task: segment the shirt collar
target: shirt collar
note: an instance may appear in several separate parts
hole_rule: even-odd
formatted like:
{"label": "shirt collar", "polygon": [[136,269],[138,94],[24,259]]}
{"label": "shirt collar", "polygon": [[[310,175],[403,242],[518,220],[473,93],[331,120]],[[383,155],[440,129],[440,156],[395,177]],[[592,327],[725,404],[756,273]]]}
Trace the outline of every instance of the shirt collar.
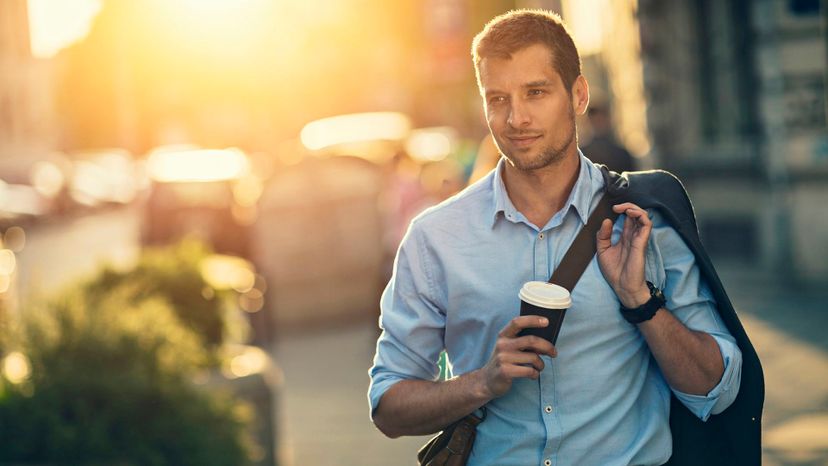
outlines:
{"label": "shirt collar", "polygon": [[[565,204],[559,213],[566,213],[570,208],[574,209],[585,225],[589,216],[589,210],[596,192],[602,188],[600,171],[583,155],[579,148],[578,155],[580,162],[579,175]],[[505,162],[501,156],[494,171],[493,184],[493,200],[492,223],[493,228],[501,214],[511,221],[515,221],[520,214],[509,198],[502,175]]]}

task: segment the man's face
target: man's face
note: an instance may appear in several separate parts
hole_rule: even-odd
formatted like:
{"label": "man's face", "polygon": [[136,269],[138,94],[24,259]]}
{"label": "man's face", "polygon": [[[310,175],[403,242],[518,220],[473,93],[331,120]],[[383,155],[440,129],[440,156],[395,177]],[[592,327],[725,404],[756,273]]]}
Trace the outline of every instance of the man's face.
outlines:
{"label": "man's face", "polygon": [[480,75],[488,126],[500,151],[514,167],[524,171],[530,171],[556,164],[574,149],[576,136],[575,111],[582,112],[569,92],[564,86],[561,78],[552,65],[550,49],[541,44],[533,44],[514,53],[510,58],[486,57],[480,63]]}

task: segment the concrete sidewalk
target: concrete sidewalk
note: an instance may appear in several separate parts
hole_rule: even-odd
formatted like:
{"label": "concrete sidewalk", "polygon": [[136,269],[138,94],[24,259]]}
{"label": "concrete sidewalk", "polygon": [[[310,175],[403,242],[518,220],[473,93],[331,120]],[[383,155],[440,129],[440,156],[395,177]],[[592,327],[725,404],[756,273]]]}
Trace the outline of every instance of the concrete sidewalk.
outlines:
{"label": "concrete sidewalk", "polygon": [[283,460],[279,466],[371,466],[414,465],[417,450],[429,437],[410,437],[390,440],[378,431],[370,421],[367,398],[368,372],[373,357],[376,338],[375,322],[362,322],[344,328],[330,329],[304,334],[282,335],[276,347],[276,358],[285,373],[285,383],[280,402],[281,423],[280,452]]}
{"label": "concrete sidewalk", "polygon": [[763,364],[766,387],[765,409],[763,419],[763,465],[768,466],[796,465],[801,466],[828,466],[828,340],[825,336],[825,330],[828,326],[828,287],[812,284],[784,283],[746,267],[719,265],[719,273],[740,316]]}
{"label": "concrete sidewalk", "polygon": [[[375,322],[359,322],[345,327],[282,335],[275,349],[275,357],[285,372],[285,384],[281,399],[282,427],[280,441],[284,465],[378,466],[414,465],[416,450],[426,441],[426,437],[389,440],[377,431],[369,421],[366,393],[368,382],[367,371],[371,363],[376,337]],[[766,396],[764,420],[764,464],[768,466],[794,465],[811,466],[828,464],[828,341],[822,336],[828,324],[828,289],[811,288],[799,289],[778,285],[741,267],[722,267],[720,273],[762,361],[766,380]]]}

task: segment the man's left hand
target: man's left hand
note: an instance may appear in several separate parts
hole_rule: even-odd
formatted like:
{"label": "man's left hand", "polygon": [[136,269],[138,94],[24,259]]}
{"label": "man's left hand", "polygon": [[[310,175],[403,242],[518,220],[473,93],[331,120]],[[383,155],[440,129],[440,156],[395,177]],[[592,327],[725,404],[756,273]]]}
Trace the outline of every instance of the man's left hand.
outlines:
{"label": "man's left hand", "polygon": [[621,237],[615,245],[611,244],[611,239],[613,224],[608,218],[604,220],[597,234],[597,253],[599,266],[605,278],[612,287],[623,305],[628,308],[636,308],[649,301],[650,293],[645,281],[644,274],[646,249],[652,227],[652,223],[646,211],[633,203],[623,203],[613,206],[614,212],[626,214]]}

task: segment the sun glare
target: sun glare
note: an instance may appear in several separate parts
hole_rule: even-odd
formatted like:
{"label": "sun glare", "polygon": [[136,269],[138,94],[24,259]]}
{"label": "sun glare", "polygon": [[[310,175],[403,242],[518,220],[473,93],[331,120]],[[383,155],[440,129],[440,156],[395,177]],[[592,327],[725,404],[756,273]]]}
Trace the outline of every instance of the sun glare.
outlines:
{"label": "sun glare", "polygon": [[178,19],[177,25],[179,29],[177,33],[187,38],[197,34],[199,40],[208,40],[212,47],[239,47],[238,41],[249,40],[251,23],[256,17],[266,11],[268,0],[175,0],[162,3],[160,9],[165,14]]}
{"label": "sun glare", "polygon": [[454,142],[457,138],[456,131],[449,127],[437,127],[433,128],[423,128],[412,131],[406,143],[406,149],[413,158],[424,161],[436,161],[443,160],[451,154]]}
{"label": "sun glare", "polygon": [[300,136],[304,146],[312,150],[319,150],[333,145],[380,140],[401,140],[405,138],[410,130],[410,121],[405,115],[394,112],[374,112],[336,116],[314,121],[306,125],[302,130]]}
{"label": "sun glare", "polygon": [[34,56],[40,58],[49,58],[57,54],[60,50],[85,37],[89,31],[93,20],[103,6],[101,0],[28,0],[28,6],[31,50]]}
{"label": "sun glare", "polygon": [[609,11],[607,0],[564,0],[563,5],[564,18],[570,28],[579,51],[583,57],[597,53],[601,50],[607,25],[601,23],[612,21],[608,15],[600,15],[596,16],[595,12]]}
{"label": "sun glare", "polygon": [[214,181],[227,180],[237,178],[246,172],[249,167],[249,162],[241,151],[232,149],[224,150],[192,150],[177,152],[161,152],[152,154],[148,160],[148,170],[152,179],[163,182],[183,182]]}

